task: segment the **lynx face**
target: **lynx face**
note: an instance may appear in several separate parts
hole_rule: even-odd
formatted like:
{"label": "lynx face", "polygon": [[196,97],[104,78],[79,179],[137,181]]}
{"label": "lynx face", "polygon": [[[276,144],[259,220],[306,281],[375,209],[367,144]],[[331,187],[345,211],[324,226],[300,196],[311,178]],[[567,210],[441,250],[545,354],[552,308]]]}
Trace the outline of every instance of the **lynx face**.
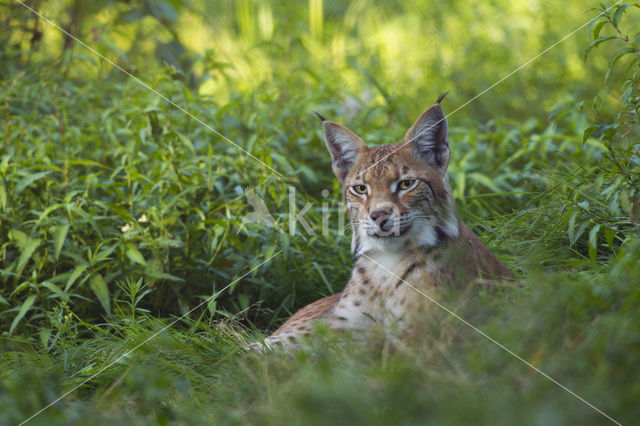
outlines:
{"label": "lynx face", "polygon": [[358,136],[339,124],[325,121],[323,125],[325,140],[332,157],[334,172],[343,185],[345,199],[353,228],[352,252],[354,256],[363,253],[373,254],[377,252],[399,251],[421,247],[431,247],[447,239],[458,237],[458,221],[455,215],[446,172],[449,159],[449,148],[447,138],[447,124],[440,105],[436,104],[425,111],[407,133],[403,143],[393,144],[369,148]]}

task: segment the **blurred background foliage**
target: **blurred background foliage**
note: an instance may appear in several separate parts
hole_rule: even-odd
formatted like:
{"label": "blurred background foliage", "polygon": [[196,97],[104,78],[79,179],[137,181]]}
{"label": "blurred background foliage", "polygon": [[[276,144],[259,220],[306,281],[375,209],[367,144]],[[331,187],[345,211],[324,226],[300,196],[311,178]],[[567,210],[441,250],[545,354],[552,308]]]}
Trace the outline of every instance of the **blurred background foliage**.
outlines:
{"label": "blurred background foliage", "polygon": [[[341,189],[333,176],[314,110],[353,129],[370,144],[397,142],[419,114],[445,90],[453,156],[448,172],[460,215],[525,283],[515,294],[481,294],[485,310],[495,315],[485,326],[501,341],[593,397],[608,389],[603,406],[633,420],[640,391],[632,379],[638,365],[638,319],[640,164],[638,135],[640,10],[623,4],[606,13],[596,2],[531,0],[378,2],[372,1],[145,0],[107,1],[26,1],[26,5],[97,51],[92,52],[18,2],[0,0],[0,316],[1,343],[0,422],[20,420],[100,369],[90,358],[109,361],[172,319],[207,301],[142,352],[101,375],[77,392],[79,399],[51,412],[52,420],[72,423],[91,414],[115,422],[114,407],[133,401],[124,418],[196,421],[205,413],[235,422],[278,421],[280,404],[291,405],[290,423],[339,402],[336,413],[383,422],[401,418],[414,423],[428,413],[387,407],[371,413],[364,408],[401,394],[408,405],[441,408],[427,414],[438,423],[493,418],[516,398],[505,383],[520,382],[524,410],[539,420],[594,421],[580,406],[567,407],[545,398],[550,390],[515,366],[499,371],[505,358],[442,319],[432,331],[436,347],[420,347],[423,355],[410,367],[410,354],[356,354],[331,340],[327,348],[291,359],[231,361],[249,330],[272,329],[303,304],[339,291],[350,276],[349,232],[339,233]],[[253,211],[244,194],[251,187],[264,201],[284,233],[242,219]],[[294,187],[297,212],[312,204],[305,216],[317,231],[313,236],[300,226],[289,236],[289,190]],[[437,395],[437,384],[408,397],[401,384],[411,376],[434,380],[454,402]],[[472,402],[478,383],[508,389],[496,395],[495,405]],[[598,18],[469,104],[479,94],[594,17]],[[346,380],[352,370],[370,378],[356,382],[370,390],[349,401]],[[329,233],[321,234],[322,205],[331,209]],[[22,381],[43,382],[20,401]],[[458,417],[444,409],[450,403],[469,408]],[[256,156],[247,156],[203,123]],[[157,357],[152,367],[134,366],[145,357]],[[246,277],[241,276],[280,251],[279,255]],[[317,392],[306,387],[308,382],[322,383]],[[256,380],[254,369],[271,372]],[[269,391],[282,385],[292,393]]]}
{"label": "blurred background foliage", "polygon": [[[363,101],[375,115],[375,105],[384,109],[375,117],[377,122],[407,124],[442,92],[450,89],[448,104],[458,106],[572,32],[595,15],[584,2],[506,1],[464,1],[432,2],[421,0],[381,2],[362,0],[351,2],[325,2],[318,0],[292,2],[223,0],[219,1],[162,0],[96,1],[28,1],[29,5],[134,74],[154,75],[163,64],[171,65],[190,89],[211,97],[222,106],[242,92],[282,101],[301,92],[319,92],[326,97],[326,108],[335,103],[335,95],[354,96],[354,106]],[[591,98],[599,91],[608,56],[596,54],[586,64],[583,60],[584,47],[589,43],[587,31],[579,31],[545,54],[539,65],[528,67],[506,80],[488,94],[456,113],[456,123],[486,121],[497,116],[518,119],[543,116],[569,93],[579,99]],[[74,43],[70,37],[50,25],[16,2],[7,1],[2,13],[3,75],[9,77],[23,70],[25,64],[59,57],[72,48],[74,61],[65,60],[67,76],[83,78],[98,73],[105,79],[122,79],[120,72]],[[616,69],[611,77],[619,77],[625,71]]]}

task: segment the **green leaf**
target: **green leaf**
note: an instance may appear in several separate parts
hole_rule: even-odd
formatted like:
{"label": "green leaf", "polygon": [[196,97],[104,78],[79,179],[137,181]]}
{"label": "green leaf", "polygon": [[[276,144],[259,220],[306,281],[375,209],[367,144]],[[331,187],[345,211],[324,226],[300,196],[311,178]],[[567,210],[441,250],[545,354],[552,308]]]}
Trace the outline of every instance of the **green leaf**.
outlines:
{"label": "green leaf", "polygon": [[595,125],[597,126],[591,126],[586,129],[583,134],[583,143],[586,142],[589,137],[594,131],[598,129],[599,126]]}
{"label": "green leaf", "polygon": [[21,306],[17,316],[14,319],[10,327],[9,334],[12,334],[15,328],[29,310],[33,304],[37,296],[35,294],[31,294]]}
{"label": "green leaf", "polygon": [[42,221],[46,219],[50,213],[60,208],[63,208],[67,206],[63,203],[58,203],[48,207],[40,214],[37,222],[36,223],[35,227],[38,227]]}
{"label": "green leaf", "polygon": [[146,274],[150,278],[167,280],[177,282],[184,282],[185,280],[181,278],[168,273],[162,272],[150,272]]}
{"label": "green leaf", "polygon": [[133,8],[124,14],[123,14],[121,19],[123,23],[124,22],[129,23],[138,21],[148,15],[147,11],[145,9],[141,8]]}
{"label": "green leaf", "polygon": [[207,300],[207,308],[209,312],[212,317],[215,315],[217,302],[216,303],[215,297],[209,297]]}
{"label": "green leaf", "polygon": [[195,147],[189,138],[184,135],[180,133],[177,133],[177,135],[180,140],[183,144],[193,155],[197,154]]}
{"label": "green leaf", "polygon": [[40,244],[41,240],[29,238],[29,240],[27,244],[22,252],[18,262],[17,273],[21,273],[23,269],[31,258],[33,253],[37,249]]}
{"label": "green leaf", "polygon": [[144,258],[140,252],[131,244],[127,244],[128,249],[127,247],[126,256],[134,262],[142,265],[146,265],[146,262]]}
{"label": "green leaf", "polygon": [[107,314],[107,315],[111,315],[110,301],[110,297],[108,288],[103,278],[99,273],[95,273],[91,278],[89,284],[94,293],[98,299],[98,300]]}
{"label": "green leaf", "polygon": [[177,19],[178,15],[174,7],[170,4],[164,1],[160,0],[145,3],[147,7],[155,18],[160,21],[167,21],[172,22]]}
{"label": "green leaf", "polygon": [[605,239],[609,248],[613,249],[613,245],[615,236],[616,234],[616,229],[606,228],[605,227],[604,232]]}
{"label": "green leaf", "polygon": [[483,185],[489,189],[494,192],[501,192],[501,189],[495,184],[494,180],[483,174],[476,172],[469,174],[469,178],[473,181],[475,181]]}
{"label": "green leaf", "polygon": [[18,183],[14,189],[15,194],[20,194],[24,189],[30,185],[35,181],[40,179],[54,172],[50,170],[46,171],[28,175]]}
{"label": "green leaf", "polygon": [[9,237],[16,241],[16,243],[20,249],[21,249],[26,246],[28,237],[24,232],[14,229],[13,229],[9,231]]}
{"label": "green leaf", "polygon": [[60,252],[66,238],[70,225],[65,223],[64,225],[60,225],[55,228],[54,235],[54,247],[55,259],[58,260]]}
{"label": "green leaf", "polygon": [[59,288],[53,283],[48,281],[45,281],[41,283],[42,286],[48,289],[52,292],[59,297],[63,298],[67,298],[68,296]]}
{"label": "green leaf", "polygon": [[148,260],[145,271],[146,274],[150,274],[163,273],[164,271],[163,265],[162,261],[158,258],[157,257],[153,257],[149,262]]}
{"label": "green leaf", "polygon": [[590,230],[589,235],[589,257],[594,261],[596,260],[597,250],[597,235],[599,231],[601,225],[597,224]]}
{"label": "green leaf", "polygon": [[39,333],[40,339],[40,341],[43,347],[48,348],[48,343],[51,336],[51,330],[43,330]]}
{"label": "green leaf", "polygon": [[590,231],[589,236],[589,244],[595,248],[596,246],[597,248],[597,235],[600,228],[600,224],[596,224]]}
{"label": "green leaf", "polygon": [[593,29],[593,38],[596,39],[599,37],[600,32],[605,25],[609,23],[607,20],[602,20],[595,25]]}
{"label": "green leaf", "polygon": [[586,49],[584,55],[584,59],[586,62],[589,52],[594,48],[595,48],[602,43],[617,38],[616,36],[610,36],[606,37],[599,37],[589,44],[589,45]]}
{"label": "green leaf", "polygon": [[570,246],[573,246],[575,242],[576,237],[575,234],[575,223],[578,212],[577,210],[574,210],[570,216],[568,223],[568,229],[567,231],[569,239]]}
{"label": "green leaf", "polygon": [[35,239],[28,236],[24,233],[20,231],[16,230],[11,230],[9,234],[15,241],[21,252],[16,271],[17,274],[20,274],[30,259],[33,253],[41,243],[41,239]]}
{"label": "green leaf", "polygon": [[609,78],[608,77],[616,62],[625,55],[633,53],[637,53],[635,49],[631,47],[627,47],[617,52],[611,59],[608,66],[604,79],[605,81]]}
{"label": "green leaf", "polygon": [[66,292],[70,289],[73,284],[82,273],[85,272],[89,265],[84,264],[86,265],[81,265],[76,267],[73,271],[71,275],[68,280],[64,290]]}
{"label": "green leaf", "polygon": [[7,207],[7,198],[6,189],[4,184],[0,184],[0,206],[2,209],[2,211],[6,211]]}
{"label": "green leaf", "polygon": [[103,239],[103,235],[102,233],[103,229],[95,223],[95,216],[89,214],[80,208],[74,205],[71,205],[67,208],[72,212],[82,217],[94,230],[98,235],[100,239]]}
{"label": "green leaf", "polygon": [[117,244],[113,244],[102,247],[100,250],[93,258],[93,262],[94,264],[98,262],[99,262],[111,259],[109,257],[111,254],[118,246]]}
{"label": "green leaf", "polygon": [[615,27],[616,26],[617,27],[620,20],[625,10],[631,6],[632,5],[627,4],[623,4],[623,5],[618,6],[615,12],[612,20]]}

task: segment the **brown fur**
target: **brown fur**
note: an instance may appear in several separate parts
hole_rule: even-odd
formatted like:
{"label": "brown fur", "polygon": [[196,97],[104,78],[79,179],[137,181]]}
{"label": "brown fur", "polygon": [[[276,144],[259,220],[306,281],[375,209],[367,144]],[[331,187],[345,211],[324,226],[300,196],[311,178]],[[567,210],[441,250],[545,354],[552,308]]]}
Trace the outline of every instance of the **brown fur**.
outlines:
{"label": "brown fur", "polygon": [[342,293],[340,292],[331,296],[325,297],[310,304],[297,311],[290,319],[273,333],[274,334],[281,333],[290,327],[297,328],[303,327],[311,321],[317,318],[321,318],[327,315],[327,314],[335,305]]}

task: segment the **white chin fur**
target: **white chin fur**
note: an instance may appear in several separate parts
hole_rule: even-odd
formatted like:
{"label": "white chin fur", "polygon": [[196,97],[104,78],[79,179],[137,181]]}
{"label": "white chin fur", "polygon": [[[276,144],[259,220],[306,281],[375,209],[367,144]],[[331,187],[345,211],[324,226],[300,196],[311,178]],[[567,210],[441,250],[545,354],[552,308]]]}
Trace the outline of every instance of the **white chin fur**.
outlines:
{"label": "white chin fur", "polygon": [[362,253],[370,254],[378,252],[387,252],[400,250],[407,242],[409,233],[401,236],[386,238],[381,238],[370,236],[364,234],[360,236],[360,247],[356,256]]}
{"label": "white chin fur", "polygon": [[[426,218],[416,218],[413,223],[410,230],[403,235],[389,238],[381,238],[369,236],[363,231],[359,233],[359,243],[358,252],[353,254],[357,256],[363,253],[370,255],[382,252],[394,252],[411,247],[419,247],[426,248],[435,246],[438,242],[438,236],[435,229],[436,224],[434,219]],[[449,238],[457,238],[459,234],[457,219],[453,213],[447,219],[445,223],[439,225]],[[355,237],[352,241],[352,253],[354,248]]]}

